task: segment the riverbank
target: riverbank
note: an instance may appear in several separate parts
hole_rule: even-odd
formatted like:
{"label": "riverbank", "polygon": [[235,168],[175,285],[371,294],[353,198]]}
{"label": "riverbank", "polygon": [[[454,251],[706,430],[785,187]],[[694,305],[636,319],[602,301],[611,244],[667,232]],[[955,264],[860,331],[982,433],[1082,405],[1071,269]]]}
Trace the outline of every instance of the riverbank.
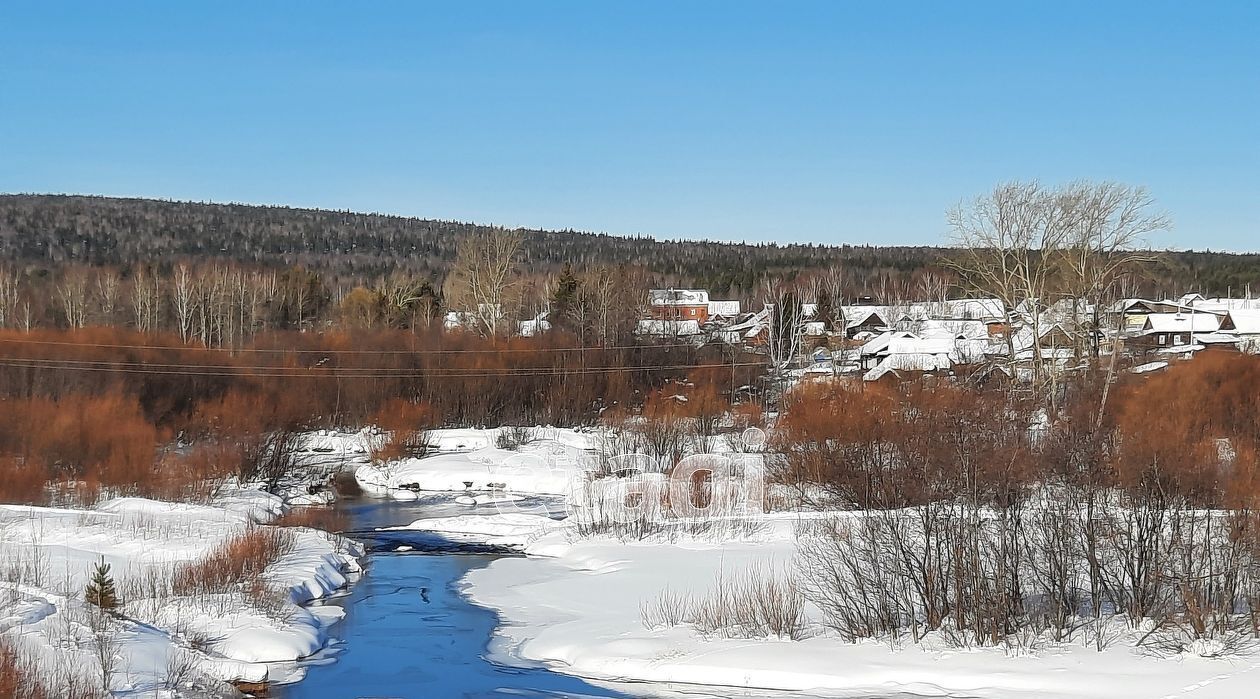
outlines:
{"label": "riverbank", "polygon": [[[686,612],[734,587],[790,577],[799,572],[798,535],[803,518],[864,516],[861,512],[753,514],[745,524],[734,526],[711,522],[659,532],[584,526],[582,516],[559,525],[512,500],[534,492],[584,492],[572,480],[597,470],[597,436],[558,430],[513,452],[492,447],[494,431],[460,431],[458,452],[359,471],[360,478],[384,498],[400,490],[488,491],[493,498],[470,498],[468,515],[412,523],[412,530],[445,533],[462,541],[510,546],[526,555],[499,559],[465,575],[465,592],[474,602],[494,610],[501,620],[491,652],[503,662],[531,662],[586,678],[636,682],[629,691],[649,695],[663,683],[807,692],[811,696],[959,696],[992,699],[1228,699],[1249,694],[1260,673],[1260,662],[1249,654],[1157,653],[1138,645],[1146,630],[1131,628],[1118,616],[1103,630],[1106,648],[1099,653],[1083,631],[1070,641],[1054,642],[1047,634],[1033,635],[1002,647],[978,647],[936,631],[919,643],[847,642],[829,628],[825,613],[813,604],[802,603],[798,626],[787,634],[703,627]],[[611,487],[612,505],[634,493]],[[654,481],[646,477],[635,486],[651,493]],[[537,455],[546,457],[545,469],[531,468]]]}
{"label": "riverbank", "polygon": [[[803,632],[797,639],[732,637],[700,631],[689,623],[647,625],[648,610],[665,598],[696,601],[711,596],[716,587],[735,584],[750,571],[790,570],[795,552],[792,518],[768,518],[766,528],[753,537],[716,542],[703,539],[624,543],[609,539],[577,540],[571,531],[540,532],[524,549],[526,556],[500,559],[467,574],[465,591],[473,601],[496,611],[501,620],[491,651],[505,662],[522,659],[587,678],[805,692],[809,696],[882,696],[901,695],[998,699],[1227,699],[1251,695],[1260,676],[1258,658],[1155,657],[1133,646],[1136,635],[1119,630],[1106,651],[1098,652],[1082,643],[1040,642],[1030,649],[954,648],[939,639],[893,647],[877,642],[847,643],[826,629],[819,609],[806,605]],[[493,529],[493,515],[484,529]]]}
{"label": "riverbank", "polygon": [[[107,686],[115,695],[173,696],[197,689],[214,690],[224,680],[250,686],[293,679],[297,659],[313,654],[328,642],[328,628],[341,617],[335,609],[308,605],[345,586],[357,572],[362,549],[349,539],[308,528],[266,526],[284,512],[283,499],[256,489],[234,488],[205,504],[170,503],[138,498],[107,499],[91,510],[1,505],[0,513],[0,631],[33,670],[54,688]],[[118,600],[107,615],[85,600],[90,581],[103,564]]]}

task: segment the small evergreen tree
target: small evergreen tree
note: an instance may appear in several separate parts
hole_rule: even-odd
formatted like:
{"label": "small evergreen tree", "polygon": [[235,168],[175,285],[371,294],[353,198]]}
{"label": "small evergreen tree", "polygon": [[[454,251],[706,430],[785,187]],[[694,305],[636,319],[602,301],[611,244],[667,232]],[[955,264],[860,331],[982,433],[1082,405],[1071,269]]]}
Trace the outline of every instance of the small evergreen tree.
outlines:
{"label": "small evergreen tree", "polygon": [[549,320],[552,326],[559,329],[570,329],[574,306],[577,302],[578,290],[580,281],[574,273],[570,265],[566,263],[558,279],[556,288],[551,298]]}
{"label": "small evergreen tree", "polygon": [[87,602],[103,610],[111,610],[119,606],[113,580],[110,574],[110,566],[102,557],[100,562],[95,566],[92,578],[85,591],[85,598]]}

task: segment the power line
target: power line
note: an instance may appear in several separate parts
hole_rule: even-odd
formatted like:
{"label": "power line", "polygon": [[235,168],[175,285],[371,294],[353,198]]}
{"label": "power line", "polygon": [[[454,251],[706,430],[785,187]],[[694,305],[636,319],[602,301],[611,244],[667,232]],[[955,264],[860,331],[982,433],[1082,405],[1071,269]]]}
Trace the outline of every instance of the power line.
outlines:
{"label": "power line", "polygon": [[694,369],[740,367],[762,367],[764,363],[756,362],[729,364],[692,364],[602,367],[527,367],[494,369],[439,369],[430,371],[398,369],[339,367],[222,366],[189,364],[150,364],[85,360],[71,360],[32,358],[0,358],[0,366],[19,368],[159,375],[257,378],[445,378],[544,377],[625,372],[666,371]]}
{"label": "power line", "polygon": [[183,345],[158,345],[115,343],[84,343],[72,341],[42,340],[8,337],[0,337],[0,343],[51,346],[170,351],[258,354],[404,355],[451,354],[550,353],[579,353],[642,349],[699,348],[695,343],[643,344],[596,347],[552,348],[548,347],[538,348],[435,349],[411,349],[389,350],[248,348],[202,347]]}

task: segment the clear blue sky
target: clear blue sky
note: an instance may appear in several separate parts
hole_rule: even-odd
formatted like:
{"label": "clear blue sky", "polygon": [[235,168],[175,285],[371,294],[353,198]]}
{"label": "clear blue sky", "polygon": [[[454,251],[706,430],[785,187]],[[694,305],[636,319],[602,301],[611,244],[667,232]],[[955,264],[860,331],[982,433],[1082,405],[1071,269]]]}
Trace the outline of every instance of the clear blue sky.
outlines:
{"label": "clear blue sky", "polygon": [[703,2],[398,2],[346,3],[6,2],[0,5],[0,191],[92,193],[343,208],[516,225],[723,239],[872,243],[941,243],[945,208],[1007,179],[1112,179],[1147,186],[1177,223],[1174,232],[1152,242],[1162,246],[1260,250],[1260,2]]}

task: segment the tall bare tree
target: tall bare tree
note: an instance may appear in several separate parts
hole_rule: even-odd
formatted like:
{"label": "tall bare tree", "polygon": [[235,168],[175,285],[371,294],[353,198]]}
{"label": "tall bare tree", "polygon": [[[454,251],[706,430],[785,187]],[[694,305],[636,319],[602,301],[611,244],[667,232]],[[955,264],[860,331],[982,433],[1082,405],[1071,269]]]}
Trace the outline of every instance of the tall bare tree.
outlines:
{"label": "tall bare tree", "polygon": [[510,304],[515,264],[523,239],[520,233],[513,231],[495,230],[464,238],[458,245],[456,261],[452,271],[453,282],[458,293],[476,319],[483,333],[492,336],[504,331],[503,315]]}
{"label": "tall bare tree", "polygon": [[[1139,265],[1151,259],[1149,251],[1143,249],[1148,235],[1171,227],[1170,219],[1164,214],[1153,210],[1154,202],[1145,188],[1110,182],[1076,182],[1066,187],[1065,196],[1069,197],[1077,212],[1067,238],[1058,255],[1064,289],[1070,296],[1077,339],[1088,334],[1090,355],[1096,360],[1099,356],[1100,306],[1114,296],[1118,280]],[[1084,322],[1081,317],[1082,303],[1093,307],[1090,322]],[[1081,355],[1081,341],[1077,340],[1077,354]]]}
{"label": "tall bare tree", "polygon": [[[1070,197],[1062,191],[1047,190],[1036,182],[1024,183],[1015,182],[999,185],[992,192],[951,209],[947,217],[956,250],[946,263],[957,272],[963,284],[980,293],[993,296],[1001,302],[1008,322],[1013,322],[1015,309],[1025,302],[1031,336],[1033,383],[1040,385],[1043,368],[1039,342],[1041,327],[1041,312],[1049,297],[1053,258],[1073,229],[1076,212]],[[1014,362],[1016,349],[1012,332],[1007,332],[1008,349]]]}

